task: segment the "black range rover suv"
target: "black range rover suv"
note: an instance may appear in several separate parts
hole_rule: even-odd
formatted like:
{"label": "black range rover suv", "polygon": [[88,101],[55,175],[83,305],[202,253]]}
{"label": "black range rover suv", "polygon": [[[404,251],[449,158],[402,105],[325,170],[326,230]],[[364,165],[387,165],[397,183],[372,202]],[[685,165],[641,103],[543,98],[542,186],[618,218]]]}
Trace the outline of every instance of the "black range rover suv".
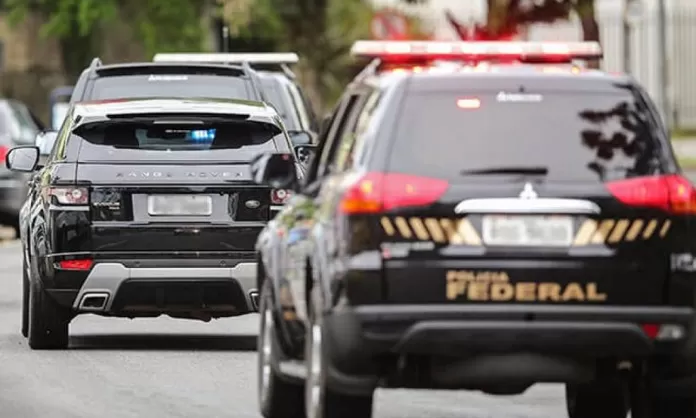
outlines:
{"label": "black range rover suv", "polygon": [[630,408],[632,417],[696,418],[696,192],[679,168],[658,111],[644,90],[630,76],[610,74],[573,64],[573,59],[598,59],[602,52],[595,43],[359,42],[353,52],[375,59],[347,89],[302,184],[289,184],[294,168],[283,154],[269,154],[252,165],[255,177],[296,190],[292,198],[259,238],[260,325],[258,370],[261,413],[267,418],[370,418],[375,387],[478,390],[492,394],[520,394],[539,381],[565,384],[570,418],[625,418]]}
{"label": "black range rover suv", "polygon": [[75,315],[86,312],[107,316],[140,317],[165,315],[206,320],[254,312],[256,307],[254,246],[256,237],[270,217],[275,195],[283,192],[253,183],[248,162],[260,152],[275,152],[295,154],[277,113],[265,103],[239,100],[171,99],[127,99],[73,104],[44,168],[38,166],[38,147],[26,146],[13,148],[6,157],[7,166],[14,171],[37,172],[21,214],[24,266],[22,331],[33,349],[62,348],[68,345],[68,324]]}

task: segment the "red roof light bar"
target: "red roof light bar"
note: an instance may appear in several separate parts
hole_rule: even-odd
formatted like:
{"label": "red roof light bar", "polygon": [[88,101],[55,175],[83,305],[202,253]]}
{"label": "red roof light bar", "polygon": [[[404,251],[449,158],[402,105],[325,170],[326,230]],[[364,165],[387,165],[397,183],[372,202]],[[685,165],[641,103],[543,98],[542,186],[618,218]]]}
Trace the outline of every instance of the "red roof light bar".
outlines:
{"label": "red roof light bar", "polygon": [[492,41],[480,42],[458,41],[378,41],[362,40],[354,43],[351,49],[352,56],[379,59],[383,61],[400,61],[430,59],[466,60],[479,61],[502,59],[523,60],[527,59],[557,61],[561,58],[567,60],[585,60],[602,58],[603,52],[599,42],[546,42]]}

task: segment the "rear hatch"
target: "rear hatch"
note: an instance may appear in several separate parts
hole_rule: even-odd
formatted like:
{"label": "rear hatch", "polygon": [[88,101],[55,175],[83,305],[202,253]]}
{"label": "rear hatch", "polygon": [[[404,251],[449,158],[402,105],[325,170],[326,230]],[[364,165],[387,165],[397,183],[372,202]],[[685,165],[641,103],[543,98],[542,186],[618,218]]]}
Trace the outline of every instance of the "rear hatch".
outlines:
{"label": "rear hatch", "polygon": [[538,90],[478,91],[463,95],[432,91],[412,92],[405,101],[386,175],[381,180],[392,193],[390,209],[379,218],[385,279],[385,296],[390,303],[414,303],[510,303],[656,305],[670,302],[671,254],[691,252],[688,235],[693,207],[693,191],[689,182],[676,174],[671,149],[660,144],[658,129],[641,98],[619,88],[571,93]]}
{"label": "rear hatch", "polygon": [[275,125],[246,121],[224,122],[208,120],[205,124],[161,123],[140,119],[87,124],[75,132],[83,138],[77,170],[78,183],[87,187],[92,224],[91,233],[92,250],[99,252],[145,252],[149,253],[174,252],[221,252],[252,251],[258,234],[270,217],[272,190],[253,184],[248,163],[256,153],[277,150],[273,138],[281,132]]}

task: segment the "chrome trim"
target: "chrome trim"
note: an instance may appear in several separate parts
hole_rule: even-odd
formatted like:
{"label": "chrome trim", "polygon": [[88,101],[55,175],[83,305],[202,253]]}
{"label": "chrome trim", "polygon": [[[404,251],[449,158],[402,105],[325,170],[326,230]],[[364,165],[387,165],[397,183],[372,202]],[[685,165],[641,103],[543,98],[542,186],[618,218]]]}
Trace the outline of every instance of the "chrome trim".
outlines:
{"label": "chrome trim", "polygon": [[49,211],[89,211],[89,206],[85,205],[65,206],[54,205],[52,204],[48,207]]}
{"label": "chrome trim", "polygon": [[163,279],[174,281],[178,279],[189,279],[194,278],[228,280],[238,283],[247,299],[247,309],[254,311],[250,294],[255,290],[257,267],[256,262],[241,262],[233,267],[179,268],[162,267],[130,268],[120,263],[98,263],[92,269],[80,289],[72,308],[79,311],[84,297],[88,295],[108,295],[106,302],[101,311],[110,312],[115,297],[121,285],[131,279],[146,280],[150,279],[154,280]]}
{"label": "chrome trim", "polygon": [[488,198],[486,199],[470,199],[462,201],[456,205],[454,212],[458,214],[499,213],[511,213],[518,214],[522,213],[537,214],[598,214],[602,211],[599,206],[591,201],[575,199],[549,198],[526,199],[514,198]]}

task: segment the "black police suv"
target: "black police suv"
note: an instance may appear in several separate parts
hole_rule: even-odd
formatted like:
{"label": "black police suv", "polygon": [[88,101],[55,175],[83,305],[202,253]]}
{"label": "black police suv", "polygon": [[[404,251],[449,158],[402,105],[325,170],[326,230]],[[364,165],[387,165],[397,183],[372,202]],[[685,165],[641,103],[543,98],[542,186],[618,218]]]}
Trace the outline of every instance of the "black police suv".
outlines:
{"label": "black police suv", "polygon": [[577,66],[572,60],[600,58],[599,44],[505,43],[360,42],[353,53],[376,58],[346,90],[303,182],[296,182],[290,154],[271,153],[255,160],[251,169],[264,184],[295,189],[292,198],[258,238],[261,329],[258,370],[260,409],[266,418],[316,417],[370,417],[375,387],[477,390],[492,394],[520,394],[537,382],[565,383],[569,417],[624,418],[630,408],[633,417],[694,418],[696,407],[696,239],[696,193],[675,160],[666,130],[652,101],[634,79]]}
{"label": "black police suv", "polygon": [[168,63],[204,63],[240,65],[246,63],[254,69],[258,75],[260,87],[264,94],[268,103],[275,107],[284,122],[292,140],[295,145],[314,143],[319,128],[317,118],[312,105],[289,65],[296,64],[299,60],[299,56],[294,53],[157,53],[153,58],[153,62]]}
{"label": "black police suv", "polygon": [[73,103],[50,156],[43,167],[38,165],[39,148],[31,146],[14,147],[8,154],[5,161],[10,170],[35,173],[29,194],[20,214],[24,262],[22,331],[33,349],[64,348],[68,343],[68,323],[80,313],[133,318],[164,315],[202,320],[246,314],[256,310],[256,270],[254,246],[258,234],[269,219],[275,206],[281,206],[283,191],[254,183],[248,165],[257,153],[281,152],[297,165],[294,151],[277,113],[265,103],[239,100],[171,99],[162,98]]}

